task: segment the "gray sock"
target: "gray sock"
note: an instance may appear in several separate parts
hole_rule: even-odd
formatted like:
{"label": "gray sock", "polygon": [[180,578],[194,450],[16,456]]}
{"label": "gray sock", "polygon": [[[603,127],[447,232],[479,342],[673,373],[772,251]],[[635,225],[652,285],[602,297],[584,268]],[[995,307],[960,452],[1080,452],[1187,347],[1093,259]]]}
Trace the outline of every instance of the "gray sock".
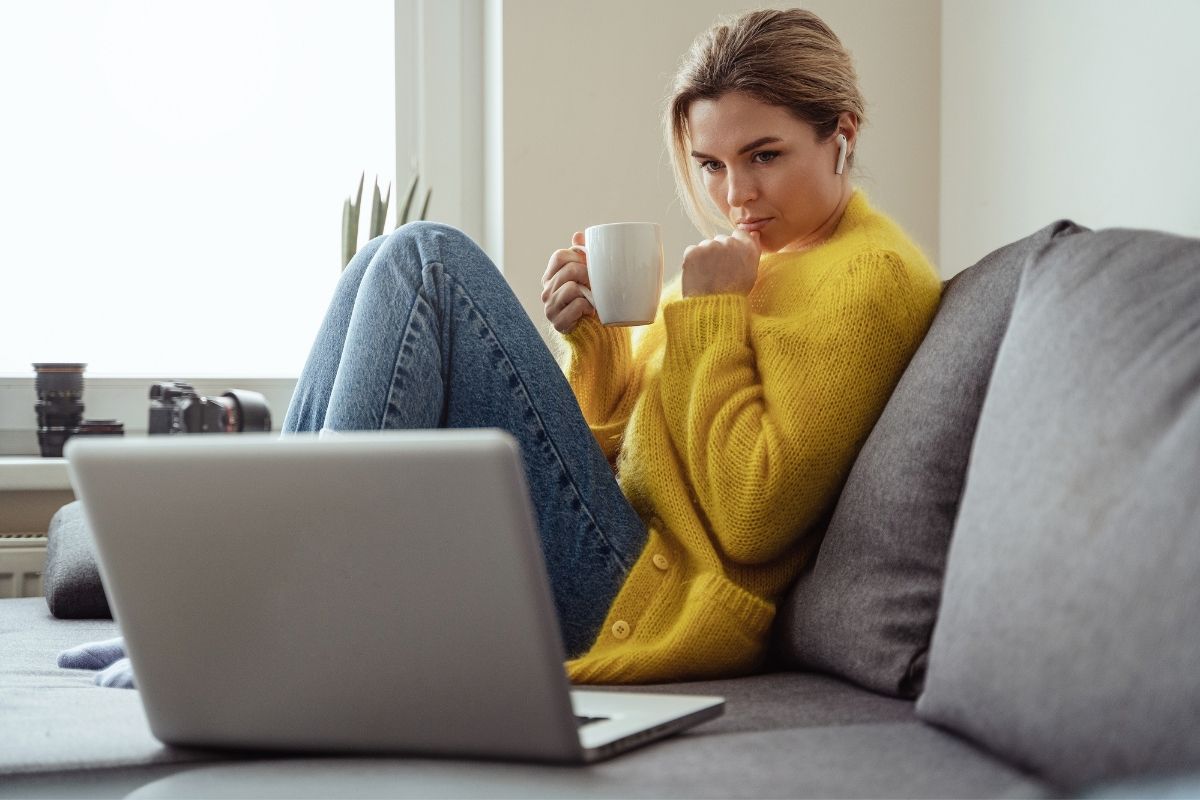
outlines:
{"label": "gray sock", "polygon": [[96,675],[95,682],[99,686],[111,688],[122,688],[131,689],[135,688],[133,673],[129,658],[125,657],[115,662]]}
{"label": "gray sock", "polygon": [[122,637],[108,640],[88,643],[63,651],[58,657],[58,666],[63,668],[76,669],[104,669],[121,659],[125,658],[124,642]]}

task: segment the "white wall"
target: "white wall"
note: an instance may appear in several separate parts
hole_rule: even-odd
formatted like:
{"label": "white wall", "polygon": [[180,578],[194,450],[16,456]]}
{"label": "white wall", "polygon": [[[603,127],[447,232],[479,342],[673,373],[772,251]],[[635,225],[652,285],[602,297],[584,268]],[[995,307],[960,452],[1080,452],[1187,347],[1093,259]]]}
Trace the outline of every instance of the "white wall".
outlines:
{"label": "white wall", "polygon": [[945,0],[943,20],[941,255],[943,274],[953,275],[993,249],[1065,216],[1090,227],[1146,227],[1200,237],[1200,45],[1200,4],[1190,0],[1131,3],[1121,0],[1007,0],[1003,3]]}
{"label": "white wall", "polygon": [[[734,14],[748,7],[722,0],[611,0],[602,4],[583,0],[504,0],[501,14],[503,118],[500,168],[504,239],[496,257],[532,318],[541,325],[540,278],[552,249],[569,245],[571,233],[591,224],[621,220],[661,221],[670,274],[674,274],[684,247],[701,239],[675,200],[670,164],[660,131],[660,112],[678,61],[696,35],[711,25],[719,14]],[[823,17],[855,55],[872,122],[862,133],[858,180],[875,203],[899,219],[933,258],[938,251],[938,125],[940,37],[940,0],[882,3],[869,0],[823,0],[804,4]],[[772,3],[764,5],[787,7],[796,3]]]}

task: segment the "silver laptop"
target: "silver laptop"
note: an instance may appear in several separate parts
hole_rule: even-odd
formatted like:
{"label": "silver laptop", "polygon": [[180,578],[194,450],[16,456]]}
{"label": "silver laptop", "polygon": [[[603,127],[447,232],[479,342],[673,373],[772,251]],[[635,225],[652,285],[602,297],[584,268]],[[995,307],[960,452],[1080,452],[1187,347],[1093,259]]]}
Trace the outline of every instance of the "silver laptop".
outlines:
{"label": "silver laptop", "polygon": [[564,762],[592,762],[722,714],[723,698],[570,689],[518,445],[508,434],[495,430],[352,433],[336,436],[252,434],[70,439],[66,451],[70,476],[94,534],[100,572],[128,651],[150,727],[161,741],[175,745],[317,752],[397,753]]}

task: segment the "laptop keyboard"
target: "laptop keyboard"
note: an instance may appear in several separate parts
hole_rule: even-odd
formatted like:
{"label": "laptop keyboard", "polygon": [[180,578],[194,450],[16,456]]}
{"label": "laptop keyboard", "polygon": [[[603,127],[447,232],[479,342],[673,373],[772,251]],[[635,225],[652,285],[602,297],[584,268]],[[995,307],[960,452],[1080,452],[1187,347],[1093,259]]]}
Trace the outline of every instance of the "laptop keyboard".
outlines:
{"label": "laptop keyboard", "polygon": [[576,715],[575,720],[576,718],[577,727],[582,727],[589,724],[602,721],[605,721],[609,719],[608,717],[592,717],[580,715]]}

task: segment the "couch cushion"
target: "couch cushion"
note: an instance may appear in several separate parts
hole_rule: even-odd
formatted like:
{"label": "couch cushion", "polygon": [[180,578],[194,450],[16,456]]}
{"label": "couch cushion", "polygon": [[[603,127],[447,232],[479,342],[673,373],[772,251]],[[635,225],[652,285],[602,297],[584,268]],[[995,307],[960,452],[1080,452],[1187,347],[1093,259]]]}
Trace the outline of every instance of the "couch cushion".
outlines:
{"label": "couch cushion", "polygon": [[1022,265],[1028,256],[1054,238],[1086,230],[1062,219],[1021,240],[997,250],[951,280],[946,287],[936,317],[855,462],[811,570],[802,574],[781,606],[776,629],[777,651],[785,665],[830,672],[889,695],[915,697],[922,685],[928,645],[935,618],[946,553],[960,497],[972,438],[999,343],[1006,328]]}
{"label": "couch cushion", "polygon": [[878,724],[751,733],[733,737],[697,737],[671,739],[591,767],[563,769],[514,764],[389,759],[343,759],[268,761],[205,766],[150,783],[128,796],[132,799],[196,797],[213,798],[277,797],[566,798],[708,798],[1039,797],[1048,796],[1036,783],[1026,780],[930,727],[910,724]]}
{"label": "couch cushion", "polygon": [[[725,695],[727,714],[671,739],[590,768],[571,768],[417,759],[292,759],[285,763],[241,761],[227,753],[164,747],[150,735],[136,691],[99,688],[91,684],[91,672],[57,669],[56,653],[79,642],[114,636],[116,629],[112,622],[55,620],[37,598],[0,601],[0,742],[0,794],[19,796],[121,796],[138,789],[138,796],[246,796],[254,775],[237,771],[244,766],[270,778],[274,788],[261,796],[603,796],[721,796],[784,797],[863,796],[995,797],[1046,796],[1046,785],[915,719],[912,702],[883,697],[826,675],[775,673],[732,680],[621,688],[625,691],[684,692]],[[219,771],[194,772],[198,760],[223,762]],[[161,779],[174,767],[180,771],[174,784]],[[191,779],[209,783],[199,790]]]}
{"label": "couch cushion", "polygon": [[1200,240],[1146,231],[1110,230],[1053,241],[1027,266],[982,412],[952,547],[920,714],[1071,788],[1140,772],[1194,768],[1200,761],[1200,374]]}
{"label": "couch cushion", "polygon": [[43,571],[43,593],[52,615],[64,619],[111,619],[112,616],[97,565],[91,534],[85,519],[80,501],[76,500],[60,508],[52,518],[49,525],[45,567]]}

